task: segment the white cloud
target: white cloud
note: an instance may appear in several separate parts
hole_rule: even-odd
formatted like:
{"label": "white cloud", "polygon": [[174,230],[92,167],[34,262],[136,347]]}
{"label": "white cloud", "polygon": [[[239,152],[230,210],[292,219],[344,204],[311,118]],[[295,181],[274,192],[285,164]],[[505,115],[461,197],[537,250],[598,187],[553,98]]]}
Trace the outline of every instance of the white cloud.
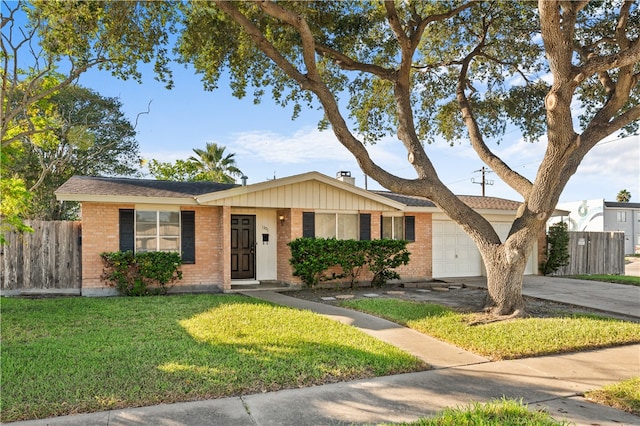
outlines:
{"label": "white cloud", "polygon": [[594,147],[585,157],[578,169],[578,173],[602,176],[606,178],[617,178],[631,181],[632,184],[637,184],[640,179],[640,136],[634,136],[625,138],[604,140]]}
{"label": "white cloud", "polygon": [[303,128],[290,135],[281,134],[271,131],[253,131],[233,134],[230,138],[232,140],[228,145],[231,152],[236,152],[236,157],[257,158],[270,163],[283,164],[298,164],[312,161],[333,160],[351,155],[336,139],[331,131],[320,132],[316,129]]}

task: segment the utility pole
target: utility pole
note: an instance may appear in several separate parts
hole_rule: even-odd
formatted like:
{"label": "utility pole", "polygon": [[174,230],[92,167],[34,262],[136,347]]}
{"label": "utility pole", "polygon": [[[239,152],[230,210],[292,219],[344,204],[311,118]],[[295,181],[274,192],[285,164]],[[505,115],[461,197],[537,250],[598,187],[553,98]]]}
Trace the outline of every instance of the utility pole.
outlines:
{"label": "utility pole", "polygon": [[480,184],[482,187],[482,195],[484,198],[485,194],[485,186],[488,185],[493,185],[495,181],[486,179],[486,174],[488,173],[492,173],[492,171],[487,168],[483,166],[481,169],[475,171],[477,174],[477,172],[481,172],[482,174],[482,178],[480,182],[475,181],[475,177],[471,179],[472,183]]}

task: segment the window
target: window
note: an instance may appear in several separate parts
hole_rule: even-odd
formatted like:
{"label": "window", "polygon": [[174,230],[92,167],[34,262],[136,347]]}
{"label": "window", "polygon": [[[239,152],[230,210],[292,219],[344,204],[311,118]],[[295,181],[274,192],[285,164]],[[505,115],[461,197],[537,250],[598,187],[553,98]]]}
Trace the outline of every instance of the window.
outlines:
{"label": "window", "polygon": [[382,228],[381,237],[384,239],[404,239],[404,234],[403,217],[388,216],[384,216],[381,218],[382,222]]}
{"label": "window", "polygon": [[352,239],[357,240],[360,236],[360,239],[370,239],[370,229],[363,229],[363,227],[370,227],[370,214],[363,220],[359,220],[359,214],[325,213],[303,212],[303,237],[308,238],[323,238]]}
{"label": "window", "polygon": [[617,221],[620,222],[626,222],[627,220],[627,216],[626,211],[618,211],[617,214]]}
{"label": "window", "polygon": [[393,239],[397,240],[404,239],[410,241],[415,241],[415,216],[383,216],[381,219],[381,237],[384,239]]}
{"label": "window", "polygon": [[135,226],[136,232],[135,237],[136,241],[135,248],[136,252],[155,251],[171,251],[180,252],[180,212],[176,211],[172,212],[168,211],[141,211],[137,210],[135,218]]}
{"label": "window", "polygon": [[358,239],[359,234],[358,223],[358,214],[319,213],[315,213],[315,236],[319,238],[355,239]]}
{"label": "window", "polygon": [[121,209],[119,213],[120,217],[120,251],[134,251],[138,252],[155,251],[172,251],[181,253],[183,263],[195,263],[195,211],[165,211]]}

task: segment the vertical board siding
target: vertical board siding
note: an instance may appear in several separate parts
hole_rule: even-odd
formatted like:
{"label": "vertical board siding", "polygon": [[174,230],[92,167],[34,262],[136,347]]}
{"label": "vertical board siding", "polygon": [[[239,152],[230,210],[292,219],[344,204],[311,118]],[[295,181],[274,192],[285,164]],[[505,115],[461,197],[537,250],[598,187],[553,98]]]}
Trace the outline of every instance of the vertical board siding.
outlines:
{"label": "vertical board siding", "polygon": [[81,281],[81,222],[51,221],[25,221],[35,232],[8,232],[4,234],[8,243],[0,248],[0,288],[3,293],[17,293],[25,291],[55,292],[62,290],[66,293],[80,293]]}
{"label": "vertical board siding", "polygon": [[569,265],[560,268],[554,275],[588,275],[601,274],[624,275],[625,271],[624,264],[624,232],[569,232],[569,254],[570,256]]}

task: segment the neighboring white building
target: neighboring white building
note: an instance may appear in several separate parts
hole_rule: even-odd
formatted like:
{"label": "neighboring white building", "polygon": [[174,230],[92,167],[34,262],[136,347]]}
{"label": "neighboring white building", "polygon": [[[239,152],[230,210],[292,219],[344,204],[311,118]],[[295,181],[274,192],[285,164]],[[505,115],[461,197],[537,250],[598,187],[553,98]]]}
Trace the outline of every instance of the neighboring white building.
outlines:
{"label": "neighboring white building", "polygon": [[595,232],[612,231],[621,231],[625,233],[625,253],[629,254],[634,253],[640,253],[640,203],[621,202],[611,202],[600,199],[594,199],[558,204],[557,209],[562,210],[566,210],[570,212],[569,216],[562,219],[567,223],[569,231],[591,231]]}

